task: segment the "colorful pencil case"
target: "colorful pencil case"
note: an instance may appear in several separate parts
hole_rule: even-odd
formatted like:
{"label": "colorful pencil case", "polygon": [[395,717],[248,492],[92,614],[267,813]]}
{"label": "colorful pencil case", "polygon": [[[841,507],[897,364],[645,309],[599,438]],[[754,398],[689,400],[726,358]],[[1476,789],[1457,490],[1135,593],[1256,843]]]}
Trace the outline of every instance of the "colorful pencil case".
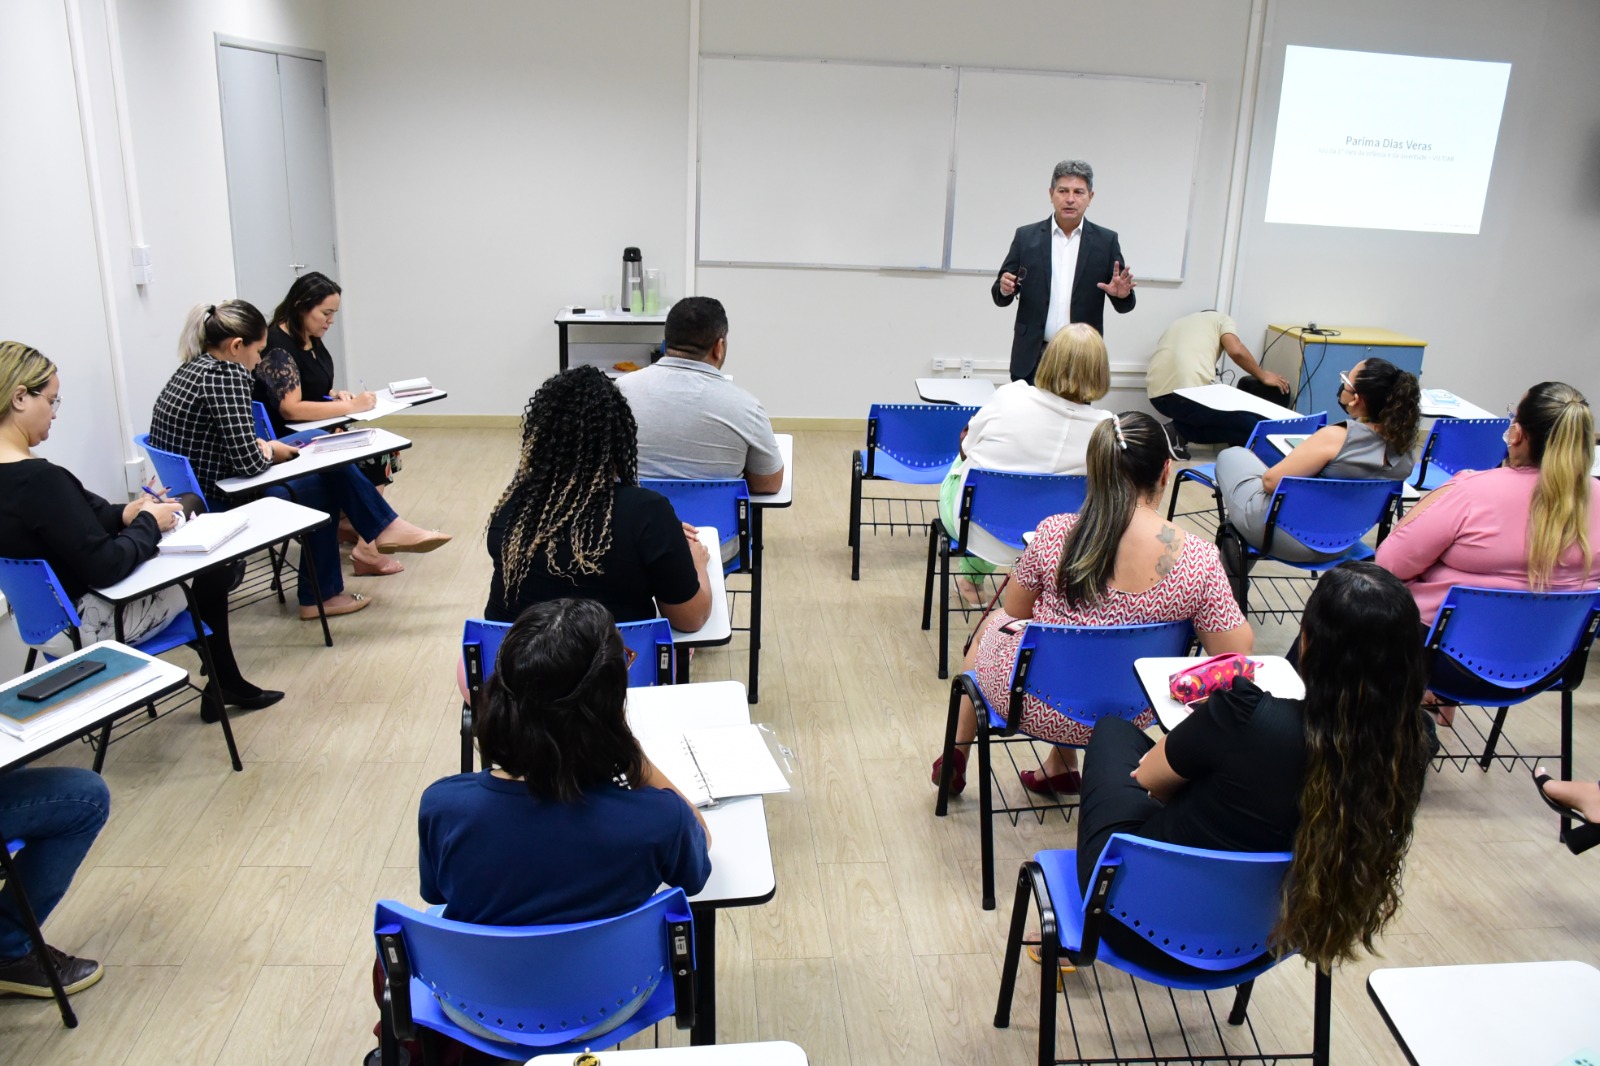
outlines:
{"label": "colorful pencil case", "polygon": [[1230,688],[1235,679],[1241,677],[1254,679],[1256,663],[1247,656],[1235,652],[1213,657],[1186,669],[1173,674],[1170,678],[1170,690],[1173,697],[1181,702],[1190,703],[1206,698],[1213,692]]}

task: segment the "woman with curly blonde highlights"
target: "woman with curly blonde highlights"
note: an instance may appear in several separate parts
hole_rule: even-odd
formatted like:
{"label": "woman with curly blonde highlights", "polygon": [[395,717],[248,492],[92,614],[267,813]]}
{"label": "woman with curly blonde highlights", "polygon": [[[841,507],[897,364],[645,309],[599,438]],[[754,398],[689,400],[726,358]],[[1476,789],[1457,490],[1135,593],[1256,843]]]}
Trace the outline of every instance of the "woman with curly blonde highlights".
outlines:
{"label": "woman with curly blonde highlights", "polygon": [[[1421,633],[1416,605],[1400,581],[1373,563],[1351,562],[1325,573],[1308,601],[1301,633],[1300,670],[1307,690],[1304,700],[1275,698],[1243,679],[1213,696],[1158,743],[1121,718],[1098,723],[1085,755],[1077,856],[1080,883],[1087,886],[1109,837],[1116,832],[1192,847],[1244,852],[1292,851],[1293,858],[1283,886],[1282,907],[1270,951],[1299,953],[1323,970],[1367,948],[1399,908],[1401,872],[1426,771],[1427,741],[1419,706],[1425,682]],[[1109,922],[1104,939],[1127,958],[1145,961],[1161,953],[1130,928]]]}
{"label": "woman with curly blonde highlights", "polygon": [[530,604],[566,597],[593,598],[608,608],[620,623],[655,617],[657,608],[679,630],[695,630],[705,623],[711,609],[706,552],[691,528],[680,522],[666,498],[637,484],[637,426],[624,397],[598,368],[578,366],[549,378],[528,402],[523,417],[522,451],[517,471],[496,506],[488,527],[487,546],[495,567],[485,618],[510,623]]}

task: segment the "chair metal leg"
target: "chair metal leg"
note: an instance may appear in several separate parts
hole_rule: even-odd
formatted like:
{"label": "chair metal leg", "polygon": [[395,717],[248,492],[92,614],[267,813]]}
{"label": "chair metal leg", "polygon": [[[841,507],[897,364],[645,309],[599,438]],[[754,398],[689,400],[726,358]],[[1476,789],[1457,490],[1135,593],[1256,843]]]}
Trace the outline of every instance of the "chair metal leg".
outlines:
{"label": "chair metal leg", "polygon": [[472,773],[474,769],[474,762],[472,732],[472,723],[473,719],[471,705],[465,701],[462,705],[460,734],[461,738],[461,773]]}
{"label": "chair metal leg", "polygon": [[1492,765],[1498,742],[1503,731],[1503,727],[1509,711],[1509,707],[1500,707],[1486,739],[1484,751],[1479,760],[1480,769],[1487,771]]}
{"label": "chair metal leg", "polygon": [[750,587],[750,615],[747,699],[750,704],[759,704],[759,672],[762,637],[762,620],[764,585],[764,565],[763,560],[764,522],[761,508],[751,508],[751,527],[752,533]]}
{"label": "chair metal leg", "polygon": [[60,979],[60,975],[48,950],[34,911],[23,887],[3,835],[0,835],[0,867],[4,872],[6,884],[12,893],[26,932],[33,945],[33,950],[46,976],[66,1028],[76,1028],[78,1023]]}
{"label": "chair metal leg", "polygon": [[1242,1025],[1245,1020],[1254,982],[1253,978],[1236,987],[1235,999],[1227,1020],[1229,1025],[1234,1026]]}
{"label": "chair metal leg", "polygon": [[1312,1055],[1313,1066],[1329,1066],[1330,1061],[1331,1029],[1331,974],[1318,969],[1315,975],[1314,1039]]}
{"label": "chair metal leg", "polygon": [[102,726],[95,752],[92,768],[97,775],[101,773],[110,741],[112,723],[108,721]]}
{"label": "chair metal leg", "polygon": [[210,650],[209,639],[204,633],[204,624],[190,586],[186,582],[181,584],[197,638],[196,642],[203,672],[212,682],[201,692],[202,702],[209,698],[213,701],[224,736],[233,771],[242,772],[242,761],[237,748],[219,681],[216,674]]}
{"label": "chair metal leg", "polygon": [[958,679],[951,687],[946,729],[944,740],[941,771],[937,794],[935,812],[936,816],[942,817],[947,814],[948,800],[953,773],[953,756],[962,695],[962,687]]}
{"label": "chair metal leg", "polygon": [[1185,479],[1178,476],[1174,476],[1168,510],[1166,516],[1167,520],[1171,521],[1174,517],[1177,499],[1179,490]]}
{"label": "chair metal leg", "polygon": [[932,599],[937,543],[942,531],[942,526],[937,519],[929,523],[929,542],[921,626],[922,631],[930,630]]}
{"label": "chair metal leg", "polygon": [[979,769],[975,782],[969,779],[969,786],[975,783],[979,790],[980,806],[980,825],[982,877],[982,908],[988,912],[996,909],[994,882],[994,853],[993,804],[990,786],[991,778],[991,755],[988,730],[980,716],[978,724],[977,740]]}
{"label": "chair metal leg", "polygon": [[1009,1028],[1010,1012],[1013,999],[1032,887],[1027,864],[1025,862],[1019,871],[1011,921],[1001,976],[1001,982],[993,1024],[997,1028]]}
{"label": "chair metal leg", "polygon": [[[1568,687],[1563,687],[1561,694],[1561,710],[1560,717],[1561,735],[1560,758],[1561,769],[1559,778],[1566,780],[1572,780],[1573,701],[1572,690]],[[1563,814],[1561,818],[1561,833],[1563,837],[1571,827],[1574,820],[1570,814]]]}
{"label": "chair metal leg", "polygon": [[849,510],[849,545],[852,551],[851,576],[852,581],[859,581],[861,545],[862,468],[858,452],[852,459],[851,492]]}
{"label": "chair metal leg", "polygon": [[[30,647],[25,662],[24,673],[34,670],[39,652],[38,648],[34,647]],[[923,629],[927,628],[925,623]]]}
{"label": "chair metal leg", "polygon": [[[319,580],[314,565],[304,566],[304,571],[310,574],[314,596],[316,600],[320,624],[323,632],[325,647],[331,647],[333,643],[325,609]],[[304,533],[298,538],[303,561],[307,556],[308,548]]]}
{"label": "chair metal leg", "polygon": [[944,681],[949,675],[950,584],[950,542],[948,537],[940,537],[938,587],[939,601],[938,678]]}
{"label": "chair metal leg", "polygon": [[1040,984],[1038,1066],[1054,1066],[1055,1059],[1056,1015],[1056,998],[1060,979],[1059,964],[1059,944],[1053,919],[1046,922],[1041,912],[1041,934],[1040,953],[1041,963]]}

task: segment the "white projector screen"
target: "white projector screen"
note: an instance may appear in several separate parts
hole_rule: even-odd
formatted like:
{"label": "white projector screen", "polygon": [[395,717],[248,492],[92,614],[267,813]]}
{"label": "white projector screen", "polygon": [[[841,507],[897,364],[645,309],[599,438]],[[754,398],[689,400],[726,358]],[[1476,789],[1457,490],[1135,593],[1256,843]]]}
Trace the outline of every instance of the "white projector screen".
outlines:
{"label": "white projector screen", "polygon": [[1266,222],[1468,234],[1479,232],[1511,64],[1290,46],[1286,50],[1265,217]]}

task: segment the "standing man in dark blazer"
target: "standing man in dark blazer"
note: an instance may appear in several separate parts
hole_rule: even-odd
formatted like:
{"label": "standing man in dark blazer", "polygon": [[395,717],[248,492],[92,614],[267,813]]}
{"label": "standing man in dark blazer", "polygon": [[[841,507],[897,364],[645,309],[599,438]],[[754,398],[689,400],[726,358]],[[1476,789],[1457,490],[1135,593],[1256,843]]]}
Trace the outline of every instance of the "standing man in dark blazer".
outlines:
{"label": "standing man in dark blazer", "polygon": [[1134,309],[1134,278],[1123,264],[1117,233],[1083,219],[1093,196],[1093,170],[1087,162],[1069,159],[1055,165],[1049,192],[1054,214],[1044,221],[1019,227],[991,292],[996,306],[1007,307],[1020,294],[1010,365],[1011,378],[1031,381],[1043,348],[1056,331],[1071,322],[1084,322],[1103,334],[1103,309],[1106,296],[1120,314]]}

